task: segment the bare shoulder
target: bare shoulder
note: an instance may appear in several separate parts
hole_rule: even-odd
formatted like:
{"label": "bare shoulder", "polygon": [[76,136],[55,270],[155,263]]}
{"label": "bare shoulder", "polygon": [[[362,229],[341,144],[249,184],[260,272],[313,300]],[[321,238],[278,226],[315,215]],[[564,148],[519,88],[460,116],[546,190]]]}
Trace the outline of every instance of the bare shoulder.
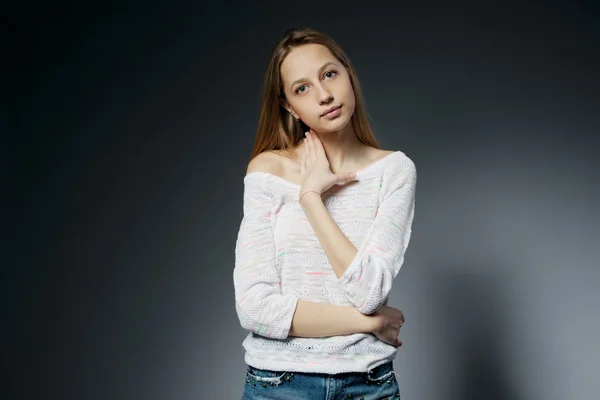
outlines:
{"label": "bare shoulder", "polygon": [[[386,159],[390,160],[394,164],[398,166],[403,170],[406,170],[407,167],[412,170],[416,169],[414,162],[409,158],[407,154],[400,150],[389,150],[377,149],[378,156],[373,157],[374,160],[381,160]],[[388,156],[392,156],[389,159]]]}
{"label": "bare shoulder", "polygon": [[371,164],[372,163],[380,160],[386,157],[387,156],[397,152],[396,150],[387,150],[370,147],[369,150],[367,154],[367,164]]}
{"label": "bare shoulder", "polygon": [[262,172],[274,174],[278,174],[281,169],[281,159],[279,155],[272,151],[265,151],[254,157],[249,163],[247,169],[246,174],[253,172]]}
{"label": "bare shoulder", "polygon": [[379,154],[381,157],[385,157],[386,156],[398,152],[395,150],[385,150],[381,149],[380,151],[379,149]]}
{"label": "bare shoulder", "polygon": [[388,150],[378,149],[377,151],[382,158],[392,154],[397,154],[403,158],[408,158],[408,157],[403,151],[399,150]]}

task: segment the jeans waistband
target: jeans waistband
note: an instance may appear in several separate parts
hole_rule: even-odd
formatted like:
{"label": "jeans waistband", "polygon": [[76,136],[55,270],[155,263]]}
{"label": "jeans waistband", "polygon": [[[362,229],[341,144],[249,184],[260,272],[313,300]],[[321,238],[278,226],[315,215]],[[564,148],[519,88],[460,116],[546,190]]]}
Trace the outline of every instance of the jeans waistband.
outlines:
{"label": "jeans waistband", "polygon": [[394,362],[390,361],[386,363],[378,366],[368,371],[368,374],[371,375],[376,376],[380,376],[388,372],[393,370],[393,363]]}

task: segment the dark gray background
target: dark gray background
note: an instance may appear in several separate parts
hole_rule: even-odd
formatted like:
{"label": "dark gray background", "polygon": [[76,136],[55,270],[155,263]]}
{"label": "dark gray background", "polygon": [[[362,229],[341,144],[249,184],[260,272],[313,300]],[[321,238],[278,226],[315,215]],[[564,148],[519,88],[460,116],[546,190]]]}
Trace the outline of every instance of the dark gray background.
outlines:
{"label": "dark gray background", "polygon": [[402,150],[417,164],[418,180],[415,221],[409,250],[389,302],[404,311],[407,321],[400,335],[404,344],[395,363],[404,400],[517,399],[597,399],[599,360],[599,188],[599,12],[593,2],[554,2],[543,7],[524,2],[439,5],[429,2],[376,7],[342,2],[304,3],[275,2],[264,6],[170,2],[33,5],[7,14],[9,27],[6,84],[6,121],[11,133],[5,140],[7,250],[3,270],[4,336],[6,389],[17,398],[96,399],[239,399],[245,372],[241,343],[245,335],[235,313],[233,291],[234,244],[241,217],[243,178],[255,135],[263,73],[272,47],[289,26],[312,26],[333,36],[345,50],[358,70],[375,132],[384,149]]}

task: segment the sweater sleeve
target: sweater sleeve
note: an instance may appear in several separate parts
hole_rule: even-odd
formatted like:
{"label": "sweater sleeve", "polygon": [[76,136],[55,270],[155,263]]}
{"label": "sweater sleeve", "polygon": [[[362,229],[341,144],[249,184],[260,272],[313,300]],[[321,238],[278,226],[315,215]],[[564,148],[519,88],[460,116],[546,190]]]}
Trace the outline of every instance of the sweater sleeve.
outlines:
{"label": "sweater sleeve", "polygon": [[288,335],[298,299],[293,296],[282,294],[280,288],[280,279],[275,266],[275,248],[274,233],[271,222],[271,215],[273,204],[273,195],[267,186],[268,182],[262,174],[250,173],[244,179],[243,215],[235,247],[235,264],[233,273],[235,296],[236,311],[242,327],[259,335],[272,338],[285,339]]}
{"label": "sweater sleeve", "polygon": [[403,263],[405,254],[411,235],[411,228],[414,215],[416,179],[416,167],[410,159],[406,158],[402,165],[393,172],[384,176],[384,184],[388,187],[374,219],[354,258],[343,275],[339,278],[338,283],[346,294],[351,303],[363,314],[372,314],[385,304],[393,282]]}

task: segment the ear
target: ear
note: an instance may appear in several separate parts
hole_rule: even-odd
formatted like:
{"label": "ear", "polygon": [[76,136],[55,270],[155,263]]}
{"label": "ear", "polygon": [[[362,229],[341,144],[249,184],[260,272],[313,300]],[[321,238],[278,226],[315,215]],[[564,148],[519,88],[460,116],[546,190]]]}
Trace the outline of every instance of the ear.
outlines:
{"label": "ear", "polygon": [[281,104],[297,121],[299,118],[299,116],[295,113],[293,109],[286,101],[282,100],[281,103]]}

